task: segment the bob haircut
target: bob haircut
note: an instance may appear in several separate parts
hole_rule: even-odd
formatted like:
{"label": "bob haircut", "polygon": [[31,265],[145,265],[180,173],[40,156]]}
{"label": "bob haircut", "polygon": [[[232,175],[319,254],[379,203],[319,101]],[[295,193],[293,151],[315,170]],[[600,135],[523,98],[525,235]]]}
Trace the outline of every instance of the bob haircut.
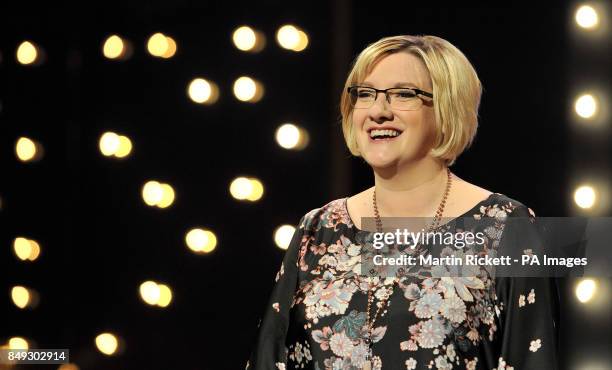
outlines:
{"label": "bob haircut", "polygon": [[388,55],[401,52],[407,52],[419,58],[425,65],[429,73],[433,87],[433,104],[435,115],[435,135],[430,153],[433,157],[442,159],[448,167],[453,164],[458,156],[471,145],[476,133],[478,124],[478,110],[482,93],[482,86],[474,68],[462,52],[446,40],[435,36],[425,35],[420,36],[401,35],[383,38],[364,49],[357,57],[345,83],[340,103],[343,134],[348,148],[353,155],[360,156],[352,121],[353,110],[347,91],[348,87],[361,83],[369,74],[377,62]]}

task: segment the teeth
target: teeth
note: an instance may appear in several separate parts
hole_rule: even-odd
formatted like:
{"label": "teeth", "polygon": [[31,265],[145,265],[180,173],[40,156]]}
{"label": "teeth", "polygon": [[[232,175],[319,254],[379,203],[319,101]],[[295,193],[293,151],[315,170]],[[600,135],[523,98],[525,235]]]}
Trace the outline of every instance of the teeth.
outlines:
{"label": "teeth", "polygon": [[371,138],[373,138],[381,136],[388,136],[395,137],[400,135],[400,132],[391,129],[385,130],[381,130],[373,129],[375,130],[371,130],[370,133]]}

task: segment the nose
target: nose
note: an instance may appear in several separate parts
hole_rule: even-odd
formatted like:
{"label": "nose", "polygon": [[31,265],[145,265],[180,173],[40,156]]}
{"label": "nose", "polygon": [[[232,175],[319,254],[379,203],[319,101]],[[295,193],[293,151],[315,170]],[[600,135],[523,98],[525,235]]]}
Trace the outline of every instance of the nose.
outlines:
{"label": "nose", "polygon": [[384,93],[380,92],[377,95],[375,100],[372,105],[369,109],[368,113],[372,121],[376,122],[381,123],[387,120],[393,120],[393,114],[389,102],[388,102]]}

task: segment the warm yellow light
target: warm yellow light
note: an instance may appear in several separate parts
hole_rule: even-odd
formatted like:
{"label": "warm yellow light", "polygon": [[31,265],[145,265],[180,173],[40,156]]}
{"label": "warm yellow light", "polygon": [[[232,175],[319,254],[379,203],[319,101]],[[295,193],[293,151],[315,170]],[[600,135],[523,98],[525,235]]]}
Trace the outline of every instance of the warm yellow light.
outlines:
{"label": "warm yellow light", "polygon": [[251,28],[247,26],[241,26],[234,31],[232,38],[235,46],[239,49],[243,51],[248,51],[254,48],[256,44],[257,38],[255,31]]}
{"label": "warm yellow light", "polygon": [[156,57],[163,57],[168,51],[169,47],[169,43],[167,37],[162,33],[154,33],[149,39],[147,44],[147,48],[150,54]]}
{"label": "warm yellow light", "polygon": [[106,355],[111,355],[115,354],[119,346],[119,342],[116,336],[111,333],[102,333],[95,338],[95,343],[98,350],[102,353]]}
{"label": "warm yellow light", "polygon": [[156,305],[160,298],[160,291],[159,287],[157,283],[153,281],[145,281],[140,285],[139,290],[140,295],[142,300],[146,303],[150,305]]}
{"label": "warm yellow light", "polygon": [[14,286],[11,290],[11,297],[14,304],[18,307],[22,309],[28,306],[30,302],[31,298],[30,293],[28,289],[22,286]]}
{"label": "warm yellow light", "polygon": [[16,55],[18,62],[24,65],[27,65],[35,63],[38,57],[38,50],[35,44],[29,41],[24,41],[18,47]]}
{"label": "warm yellow light", "polygon": [[124,42],[122,38],[116,35],[112,35],[105,40],[103,47],[103,54],[106,58],[113,59],[118,59],[124,54],[125,48]]}
{"label": "warm yellow light", "polygon": [[166,59],[173,57],[176,53],[177,49],[177,45],[175,41],[172,37],[166,36],[168,47],[162,57]]}
{"label": "warm yellow light", "polygon": [[20,137],[17,142],[15,148],[16,154],[19,160],[26,162],[35,159],[37,152],[37,147],[35,142],[29,138],[25,137]]}
{"label": "warm yellow light", "polygon": [[142,195],[143,199],[147,205],[151,206],[155,206],[162,200],[163,196],[163,189],[160,183],[156,181],[149,181],[142,187]]}
{"label": "warm yellow light", "polygon": [[100,137],[99,144],[99,148],[101,152],[104,156],[110,156],[114,155],[119,150],[121,143],[120,136],[113,132],[106,132]]}
{"label": "warm yellow light", "polygon": [[157,203],[157,206],[161,208],[166,208],[170,206],[174,201],[175,197],[175,193],[173,187],[168,184],[164,183],[160,184],[162,192],[162,196],[161,200]]}
{"label": "warm yellow light", "polygon": [[295,231],[295,227],[288,225],[282,225],[275,230],[274,235],[274,240],[277,246],[285,251],[289,245]]}
{"label": "warm yellow light", "polygon": [[596,114],[597,110],[597,102],[593,95],[585,94],[576,99],[574,107],[576,112],[580,117],[585,118],[591,118]]}
{"label": "warm yellow light", "polygon": [[584,185],[577,188],[574,193],[574,200],[576,204],[581,208],[586,209],[592,208],[596,200],[596,193],[593,187],[588,185]]}
{"label": "warm yellow light", "polygon": [[22,237],[18,237],[14,239],[13,245],[14,251],[16,255],[19,259],[24,261],[29,259],[32,253],[32,246],[29,240]]}
{"label": "warm yellow light", "polygon": [[309,140],[309,136],[307,132],[303,129],[291,123],[287,123],[280,126],[276,131],[275,137],[278,145],[286,149],[300,150],[306,147]]}
{"label": "warm yellow light", "polygon": [[280,46],[286,49],[293,50],[300,44],[300,36],[298,28],[292,25],[282,25],[277,32],[276,37],[278,42]]}
{"label": "warm yellow light", "polygon": [[596,291],[597,287],[595,281],[591,279],[583,279],[576,287],[575,293],[577,298],[580,302],[585,303],[589,302],[593,297]]}
{"label": "warm yellow light", "polygon": [[215,249],[217,243],[217,239],[214,233],[208,230],[196,228],[194,228],[187,233],[185,238],[188,248],[195,252],[202,253],[208,253]]}
{"label": "warm yellow light", "polygon": [[27,340],[22,337],[13,337],[9,339],[8,344],[9,349],[16,350],[18,349],[25,350],[29,349],[29,344]]}
{"label": "warm yellow light", "polygon": [[32,261],[36,260],[39,256],[41,251],[40,246],[35,240],[29,240],[29,243],[31,247],[30,249],[30,253],[27,259],[31,261]]}
{"label": "warm yellow light", "polygon": [[119,135],[118,138],[119,140],[119,144],[117,149],[114,154],[116,157],[120,158],[124,158],[128,156],[131,152],[133,147],[131,141],[127,136]]}
{"label": "warm yellow light", "polygon": [[253,191],[253,184],[248,178],[244,177],[238,177],[231,182],[230,187],[230,193],[235,199],[242,200],[246,199],[250,196]]}
{"label": "warm yellow light", "polygon": [[300,30],[298,30],[299,39],[297,44],[293,50],[294,51],[299,52],[304,50],[308,46],[309,40],[309,39],[306,33]]}
{"label": "warm yellow light", "polygon": [[166,307],[171,303],[172,299],[172,292],[169,286],[168,286],[164,284],[158,284],[159,292],[159,298],[157,304],[158,306],[162,307]]}
{"label": "warm yellow light", "polygon": [[218,86],[215,83],[202,78],[196,78],[189,84],[188,91],[188,95],[192,101],[196,103],[203,104],[213,104],[218,100],[219,92]]}
{"label": "warm yellow light", "polygon": [[250,194],[248,195],[246,199],[250,201],[255,201],[259,200],[263,196],[264,190],[263,183],[262,185],[261,181],[255,178],[249,178],[250,181],[252,186]]}
{"label": "warm yellow light", "polygon": [[597,26],[599,22],[599,18],[596,10],[592,7],[588,5],[583,5],[578,8],[575,14],[575,20],[578,25],[582,28],[587,29],[592,29]]}
{"label": "warm yellow light", "polygon": [[257,81],[249,77],[245,76],[241,76],[234,82],[233,89],[234,94],[237,99],[244,102],[256,102],[260,100],[263,96],[263,86]]}

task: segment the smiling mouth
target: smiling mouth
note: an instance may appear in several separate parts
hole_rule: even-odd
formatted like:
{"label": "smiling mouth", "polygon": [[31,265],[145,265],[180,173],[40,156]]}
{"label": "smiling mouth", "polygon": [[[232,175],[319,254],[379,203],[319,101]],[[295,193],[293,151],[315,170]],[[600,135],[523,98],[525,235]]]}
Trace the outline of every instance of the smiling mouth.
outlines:
{"label": "smiling mouth", "polygon": [[402,131],[397,130],[393,129],[386,129],[384,130],[374,129],[369,131],[369,137],[371,141],[389,141],[394,139],[398,137],[402,134]]}

